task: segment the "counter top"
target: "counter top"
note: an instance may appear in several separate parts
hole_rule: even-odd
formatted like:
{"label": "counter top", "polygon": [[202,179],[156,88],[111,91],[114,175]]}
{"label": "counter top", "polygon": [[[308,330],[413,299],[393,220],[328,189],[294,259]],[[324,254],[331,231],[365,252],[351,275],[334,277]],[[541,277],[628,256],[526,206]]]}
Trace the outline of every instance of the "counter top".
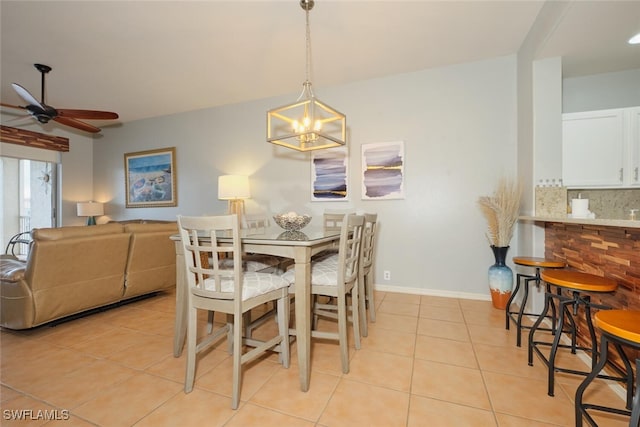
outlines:
{"label": "counter top", "polygon": [[577,224],[604,226],[631,228],[640,228],[640,220],[631,221],[633,220],[609,219],[600,219],[578,218],[558,217],[527,216],[520,216],[518,219],[522,221],[551,222]]}

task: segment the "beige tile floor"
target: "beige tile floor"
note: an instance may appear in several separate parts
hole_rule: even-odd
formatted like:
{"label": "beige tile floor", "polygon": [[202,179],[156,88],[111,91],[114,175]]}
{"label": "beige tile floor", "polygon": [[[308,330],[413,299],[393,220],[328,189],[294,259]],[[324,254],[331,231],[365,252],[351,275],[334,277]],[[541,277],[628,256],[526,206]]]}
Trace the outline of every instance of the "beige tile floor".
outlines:
{"label": "beige tile floor", "polygon": [[[186,395],[183,391],[185,357],[172,357],[174,295],[169,293],[64,323],[21,332],[0,331],[1,361],[1,426],[262,426],[533,426],[574,426],[573,394],[582,377],[558,373],[555,397],[546,396],[546,371],[538,358],[528,367],[526,347],[516,348],[514,330],[504,329],[504,312],[492,308],[490,302],[377,292],[378,317],[358,351],[350,347],[351,367],[349,374],[341,374],[337,343],[316,341],[312,345],[312,371],[310,391],[304,393],[299,390],[295,345],[292,365],[288,370],[279,365],[274,354],[254,362],[245,370],[240,409],[230,410],[231,364],[224,344],[209,351],[199,359],[194,392]],[[602,381],[587,392],[586,400],[623,406],[622,400]],[[615,416],[598,416],[600,426],[626,426],[626,418]],[[585,367],[578,357],[564,354],[559,359],[568,365]],[[257,334],[269,332],[272,322],[261,327]],[[45,415],[67,420],[42,420]],[[15,420],[18,414],[29,419]]]}

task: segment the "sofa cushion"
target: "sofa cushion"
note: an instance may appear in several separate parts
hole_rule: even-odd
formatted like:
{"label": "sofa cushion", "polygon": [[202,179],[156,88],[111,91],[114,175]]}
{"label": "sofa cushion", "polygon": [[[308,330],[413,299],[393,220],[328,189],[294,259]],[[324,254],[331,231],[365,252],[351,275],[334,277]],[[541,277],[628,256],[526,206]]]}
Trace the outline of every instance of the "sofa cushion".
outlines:
{"label": "sofa cushion", "polygon": [[108,223],[118,223],[123,225],[132,224],[165,224],[176,223],[176,221],[165,220],[147,219],[128,219],[130,220],[111,221]]}
{"label": "sofa cushion", "polygon": [[139,233],[162,232],[170,232],[173,234],[178,234],[177,222],[160,222],[138,223],[128,223],[124,225],[124,232]]}
{"label": "sofa cushion", "polygon": [[131,234],[126,272],[125,290],[124,297],[128,298],[175,286],[176,280],[175,242],[171,240],[170,236],[178,233],[177,222],[168,222],[167,223],[125,224],[125,231]]}
{"label": "sofa cushion", "polygon": [[124,226],[116,223],[110,223],[108,224],[89,226],[72,226],[56,228],[48,228],[34,229],[33,234],[33,240],[48,241],[60,240],[70,238],[76,238],[96,236],[124,232]]}

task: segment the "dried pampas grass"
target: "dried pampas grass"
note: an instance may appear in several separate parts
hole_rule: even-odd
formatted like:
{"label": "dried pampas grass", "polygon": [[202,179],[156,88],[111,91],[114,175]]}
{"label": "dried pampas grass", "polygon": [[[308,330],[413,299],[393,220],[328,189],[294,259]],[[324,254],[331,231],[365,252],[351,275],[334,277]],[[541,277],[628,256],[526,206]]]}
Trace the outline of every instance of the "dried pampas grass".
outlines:
{"label": "dried pampas grass", "polygon": [[503,177],[499,180],[497,189],[492,196],[483,196],[478,199],[478,206],[488,222],[487,237],[491,245],[499,247],[508,246],[513,234],[515,222],[517,221],[522,193],[522,183],[518,180],[514,181]]}

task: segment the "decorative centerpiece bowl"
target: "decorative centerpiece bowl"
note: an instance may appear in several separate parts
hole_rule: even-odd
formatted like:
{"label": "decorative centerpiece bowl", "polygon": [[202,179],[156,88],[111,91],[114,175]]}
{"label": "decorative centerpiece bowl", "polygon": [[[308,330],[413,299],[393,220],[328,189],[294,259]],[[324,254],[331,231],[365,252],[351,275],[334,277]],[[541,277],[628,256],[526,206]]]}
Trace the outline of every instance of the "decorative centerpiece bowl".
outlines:
{"label": "decorative centerpiece bowl", "polygon": [[282,228],[288,231],[298,231],[304,228],[311,221],[312,217],[306,214],[300,215],[294,212],[289,212],[284,214],[274,215],[274,221]]}

